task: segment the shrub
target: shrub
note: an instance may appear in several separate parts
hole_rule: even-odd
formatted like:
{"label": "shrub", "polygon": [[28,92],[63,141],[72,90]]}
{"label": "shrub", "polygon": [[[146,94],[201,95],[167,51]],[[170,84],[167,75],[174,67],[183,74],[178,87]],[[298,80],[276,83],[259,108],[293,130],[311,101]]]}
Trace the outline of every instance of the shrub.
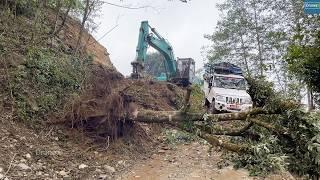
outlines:
{"label": "shrub", "polygon": [[79,94],[84,87],[84,83],[87,75],[86,70],[88,63],[90,63],[90,59],[73,58],[74,57],[45,49],[29,49],[28,52],[27,58],[24,64],[19,66],[13,73],[14,78],[13,87],[13,94],[15,98],[16,109],[19,117],[19,119],[37,122],[48,119],[49,113],[53,115],[58,113],[62,114],[60,111],[62,110],[65,102],[69,100],[73,96]]}

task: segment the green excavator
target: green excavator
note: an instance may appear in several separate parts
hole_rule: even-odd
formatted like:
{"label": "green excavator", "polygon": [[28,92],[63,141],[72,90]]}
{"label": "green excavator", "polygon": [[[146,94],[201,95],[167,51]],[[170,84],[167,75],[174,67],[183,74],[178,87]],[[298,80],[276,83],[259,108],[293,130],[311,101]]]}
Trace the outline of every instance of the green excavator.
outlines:
{"label": "green excavator", "polygon": [[153,47],[155,49],[164,56],[165,60],[165,68],[167,72],[162,72],[160,77],[156,77],[157,80],[162,81],[168,81],[174,83],[178,85],[186,86],[191,85],[195,77],[195,61],[191,58],[180,58],[176,59],[174,55],[173,49],[169,42],[164,38],[153,28],[149,25],[148,21],[142,21],[141,24],[138,42],[137,49],[136,48],[137,55],[135,60],[131,63],[133,67],[133,71],[131,75],[132,79],[139,79],[144,77],[144,63],[146,62],[147,50],[149,46]]}

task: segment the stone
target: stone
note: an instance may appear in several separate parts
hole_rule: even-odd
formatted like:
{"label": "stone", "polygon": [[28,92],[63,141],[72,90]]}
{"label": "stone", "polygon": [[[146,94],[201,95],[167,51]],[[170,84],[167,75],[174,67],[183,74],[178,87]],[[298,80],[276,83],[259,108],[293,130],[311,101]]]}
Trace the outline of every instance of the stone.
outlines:
{"label": "stone", "polygon": [[100,169],[96,169],[95,172],[100,173],[102,173],[102,170]]}
{"label": "stone", "polygon": [[117,162],[117,167],[118,165],[121,166],[125,166],[125,161],[123,160],[121,160]]}
{"label": "stone", "polygon": [[4,175],[0,173],[0,179],[3,179],[4,177]]}
{"label": "stone", "polygon": [[68,176],[68,173],[62,170],[62,171],[59,172],[59,176],[60,175],[64,177]]}
{"label": "stone", "polygon": [[167,151],[163,150],[158,150],[158,153],[165,153]]}
{"label": "stone", "polygon": [[24,156],[28,159],[31,159],[31,155],[29,153]]}
{"label": "stone", "polygon": [[3,172],[3,168],[1,166],[0,169],[0,173]]}
{"label": "stone", "polygon": [[81,169],[87,168],[88,166],[84,164],[81,164],[81,166],[80,164],[78,168]]}
{"label": "stone", "polygon": [[102,175],[99,175],[99,179],[107,179],[108,177],[108,176],[104,174],[100,174]]}
{"label": "stone", "polygon": [[20,163],[16,166],[23,170],[27,170],[31,168],[27,165],[23,163]]}
{"label": "stone", "polygon": [[116,171],[114,167],[108,165],[104,165],[104,168],[110,172],[113,173]]}

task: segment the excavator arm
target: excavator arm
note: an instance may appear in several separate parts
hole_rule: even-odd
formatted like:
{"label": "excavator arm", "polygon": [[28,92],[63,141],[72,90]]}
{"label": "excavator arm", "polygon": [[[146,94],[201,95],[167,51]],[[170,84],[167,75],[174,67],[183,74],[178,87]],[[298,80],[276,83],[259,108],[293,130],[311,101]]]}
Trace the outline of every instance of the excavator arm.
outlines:
{"label": "excavator arm", "polygon": [[[144,62],[146,61],[146,57],[147,49],[149,45],[158,51],[164,56],[165,60],[165,64],[167,71],[167,75],[169,79],[175,77],[177,72],[175,56],[174,55],[172,47],[169,42],[165,39],[153,28],[148,24],[148,21],[142,21],[141,24],[138,42],[137,50],[137,56],[135,61],[131,63],[133,66],[133,70],[132,77],[134,78],[138,78],[142,77],[142,73],[144,66]],[[150,29],[151,31],[153,33],[150,33]]]}

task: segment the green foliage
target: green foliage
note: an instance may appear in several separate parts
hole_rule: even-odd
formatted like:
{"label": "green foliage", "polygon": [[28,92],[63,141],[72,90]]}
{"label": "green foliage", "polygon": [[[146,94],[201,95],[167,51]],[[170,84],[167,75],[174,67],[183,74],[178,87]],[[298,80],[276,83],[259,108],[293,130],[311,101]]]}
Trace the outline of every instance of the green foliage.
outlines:
{"label": "green foliage", "polygon": [[274,92],[272,83],[267,82],[263,77],[259,79],[247,79],[250,85],[249,92],[255,105],[276,114],[267,116],[259,115],[258,120],[271,125],[276,129],[285,129],[286,133],[273,132],[263,127],[255,125],[250,129],[251,134],[255,134],[255,138],[243,138],[240,140],[251,145],[253,152],[252,154],[244,154],[233,157],[233,160],[238,168],[242,167],[250,170],[251,175],[265,175],[270,172],[281,171],[286,169],[303,176],[307,176],[310,178],[319,177],[320,173],[320,145],[318,137],[320,137],[320,113],[309,114],[305,113],[293,100],[284,98],[281,94]]}
{"label": "green foliage", "polygon": [[30,49],[28,52],[27,58],[24,64],[19,66],[13,73],[14,78],[13,85],[13,95],[15,99],[16,109],[20,120],[37,122],[38,123],[48,118],[49,114],[53,115],[63,109],[65,103],[70,97],[75,96],[81,91],[84,85],[83,83],[86,78],[86,67],[89,62],[90,64],[89,58],[87,61],[70,56],[44,49]]}
{"label": "green foliage", "polygon": [[[271,172],[288,170],[302,176],[307,176],[310,178],[315,178],[320,176],[320,142],[319,144],[320,131],[319,125],[320,119],[320,114],[304,114],[301,110],[293,108],[294,109],[288,109],[285,113],[280,116],[274,116],[271,120],[270,117],[268,123],[272,123],[277,127],[287,128],[288,134],[275,136],[275,134],[270,132],[259,126],[255,126],[252,132],[260,136],[260,138],[255,140],[247,140],[253,149],[253,154],[242,154],[232,158],[237,168],[246,168],[250,170],[251,175],[265,175]],[[264,120],[268,122],[268,119]]]}
{"label": "green foliage", "polygon": [[261,78],[247,78],[247,81],[249,85],[248,93],[251,97],[253,102],[253,106],[256,107],[264,107],[268,102],[269,100],[270,102],[275,95],[275,93],[273,87],[273,83],[268,81],[263,77]]}
{"label": "green foliage", "polygon": [[192,105],[189,110],[191,112],[200,112],[204,111],[203,103],[204,99],[204,95],[200,85],[193,85],[192,88],[191,96],[190,98],[190,102]]}
{"label": "green foliage", "polygon": [[297,77],[305,82],[316,92],[320,93],[320,85],[319,87],[320,81],[320,31],[317,32],[317,33],[313,35],[315,40],[314,44],[307,45],[301,46],[303,45],[291,45],[288,50],[287,61],[289,65],[289,70],[294,73]]}
{"label": "green foliage", "polygon": [[[33,0],[16,0],[14,1],[0,2],[0,9],[4,9],[13,13],[16,15],[21,16],[33,17],[36,15],[37,11],[41,13],[43,14],[41,15],[47,15],[47,8],[49,8],[53,10],[59,10],[57,11],[65,10],[69,8],[76,14],[80,14],[83,13],[85,5],[83,0],[49,0],[45,1]],[[5,7],[5,6],[7,2],[7,7]]]}
{"label": "green foliage", "polygon": [[289,161],[289,169],[301,175],[308,175],[311,177],[319,177],[320,173],[320,166],[319,161],[320,153],[319,149],[313,147],[318,145],[317,137],[319,137],[320,133],[320,128],[319,124],[320,120],[320,114],[313,114],[307,115],[298,110],[292,110],[287,112],[287,116],[284,116],[283,124],[287,124],[288,127],[293,140],[291,141],[287,141],[283,146],[290,156]]}
{"label": "green foliage", "polygon": [[167,129],[163,132],[164,140],[165,142],[171,145],[184,144],[189,143],[196,139],[196,136],[192,134],[183,131],[168,129]]}
{"label": "green foliage", "polygon": [[253,143],[253,147],[254,153],[253,155],[243,154],[245,155],[238,155],[234,157],[235,167],[238,168],[245,168],[249,170],[251,176],[264,176],[268,174],[270,172],[281,171],[285,170],[286,166],[286,162],[287,156],[281,153],[281,150],[279,144],[279,140],[274,136],[269,136],[265,137],[262,137],[259,142],[260,143]]}

